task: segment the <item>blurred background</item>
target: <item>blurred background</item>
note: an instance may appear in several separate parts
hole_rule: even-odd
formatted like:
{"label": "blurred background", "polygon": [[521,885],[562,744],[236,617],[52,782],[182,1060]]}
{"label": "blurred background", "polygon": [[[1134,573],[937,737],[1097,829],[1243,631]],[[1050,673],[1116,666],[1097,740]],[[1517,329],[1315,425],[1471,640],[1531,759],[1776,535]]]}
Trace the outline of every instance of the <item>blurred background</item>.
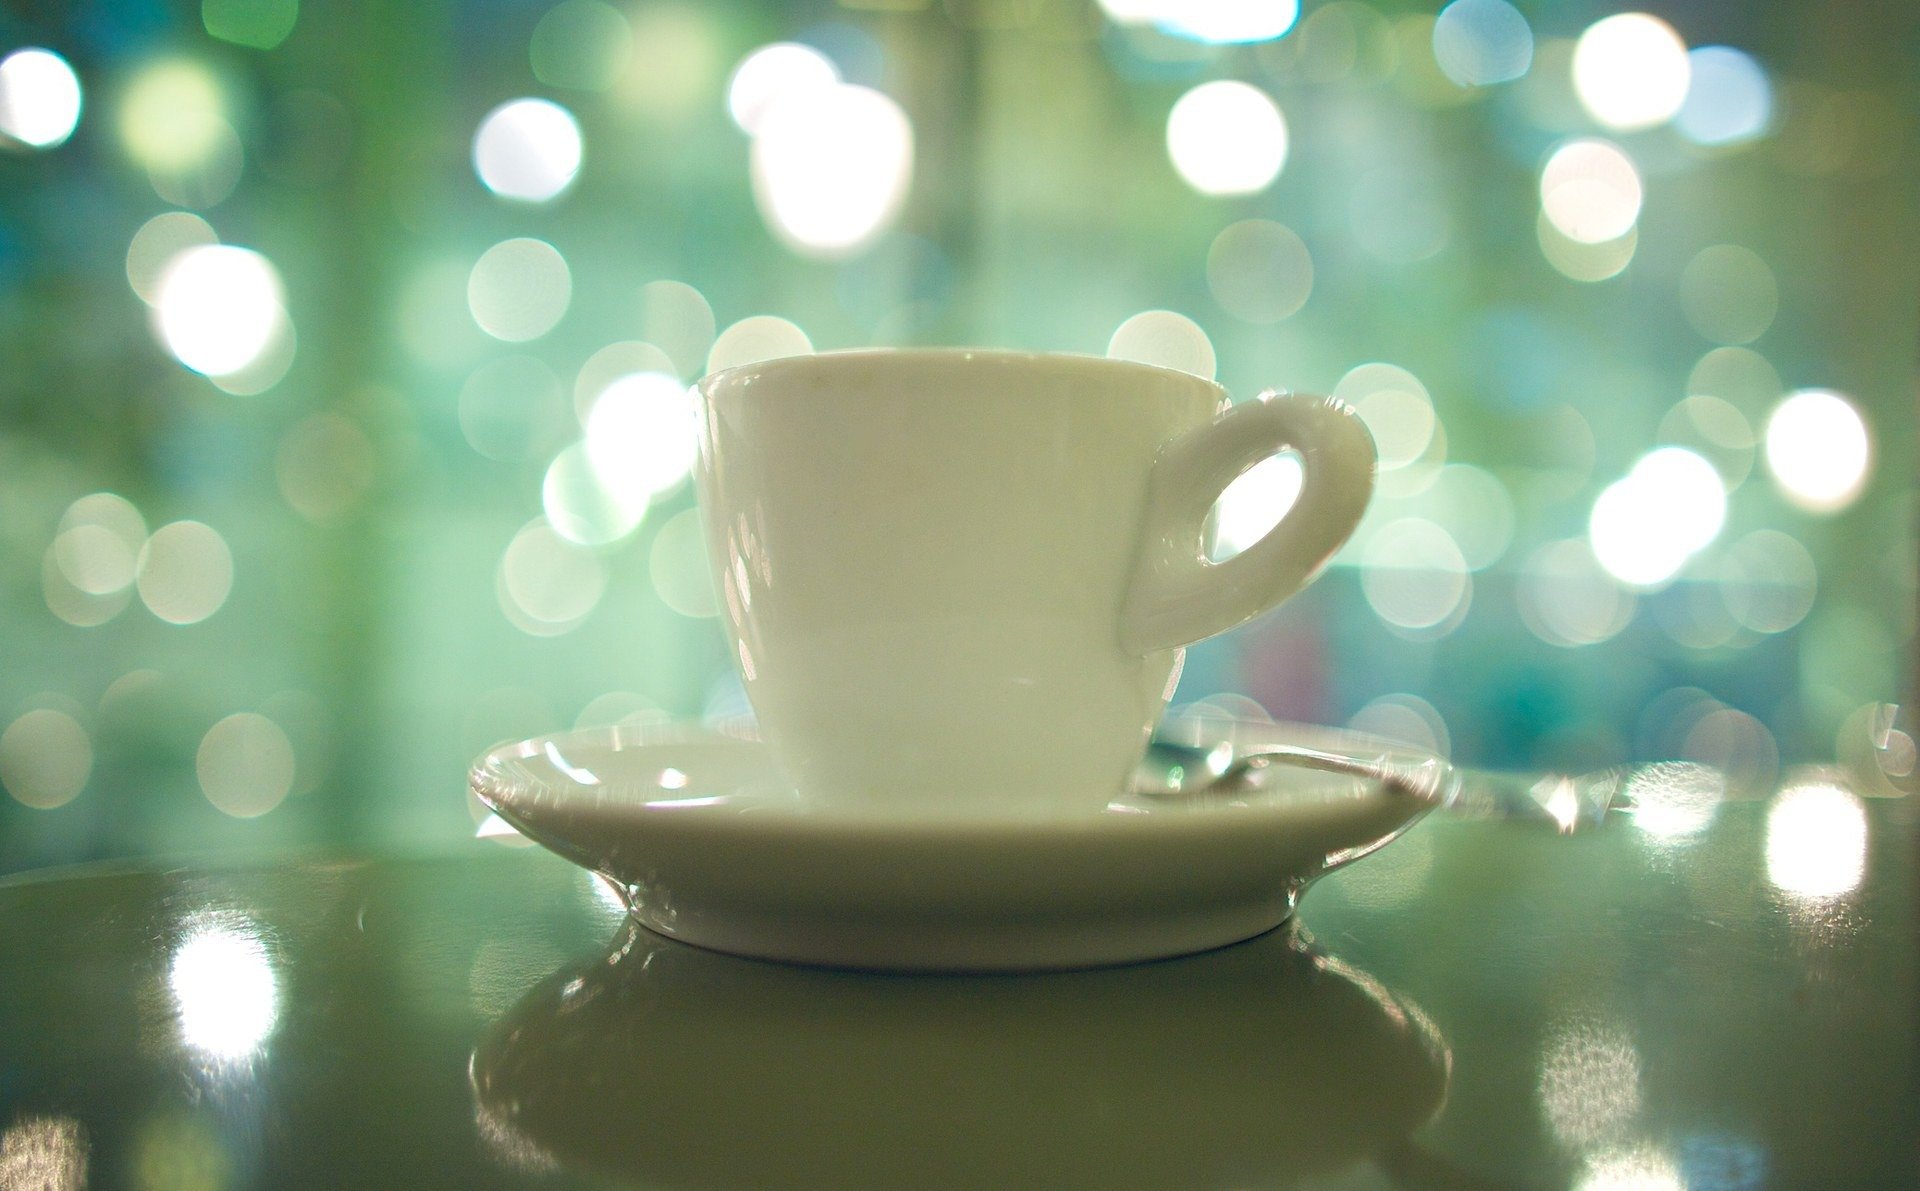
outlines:
{"label": "blurred background", "polygon": [[[738,715],[744,707],[722,646],[686,475],[693,449],[689,379],[759,357],[883,344],[968,344],[1122,355],[1216,376],[1240,400],[1273,386],[1334,393],[1357,406],[1382,447],[1380,495],[1360,533],[1315,586],[1278,612],[1192,651],[1177,699],[1227,713],[1351,724],[1437,746],[1476,766],[1586,768],[1668,759],[1758,789],[1795,764],[1848,764],[1889,789],[1912,774],[1915,749],[1898,711],[1914,629],[1914,362],[1920,315],[1920,11],[1901,4],[1374,2],[1355,0],[858,0],[819,2],[104,0],[0,12],[0,808],[0,871],[115,856],[446,842],[496,830],[462,793],[465,765],[489,744],[575,724]],[[1257,536],[1290,501],[1298,466],[1285,457],[1258,466],[1221,499],[1221,554]]]}

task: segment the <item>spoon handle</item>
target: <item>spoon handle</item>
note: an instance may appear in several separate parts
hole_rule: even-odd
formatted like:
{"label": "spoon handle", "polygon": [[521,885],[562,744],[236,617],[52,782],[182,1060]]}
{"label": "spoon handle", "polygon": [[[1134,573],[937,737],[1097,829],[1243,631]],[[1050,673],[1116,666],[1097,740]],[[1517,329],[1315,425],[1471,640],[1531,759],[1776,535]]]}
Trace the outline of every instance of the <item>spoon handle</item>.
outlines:
{"label": "spoon handle", "polygon": [[[1166,781],[1144,788],[1155,797],[1172,799],[1230,795],[1257,788],[1261,773],[1280,764],[1380,782],[1391,791],[1418,799],[1453,816],[1541,823],[1565,835],[1599,826],[1610,811],[1623,807],[1624,772],[1615,768],[1587,773],[1518,773],[1457,769],[1437,758],[1357,745],[1352,751],[1337,751],[1290,744],[1258,745],[1241,751],[1221,743],[1206,749],[1156,738],[1149,750],[1148,765],[1169,775]],[[1212,777],[1199,785],[1186,780],[1188,773]]]}
{"label": "spoon handle", "polygon": [[1214,791],[1229,791],[1251,784],[1259,772],[1276,765],[1288,765],[1318,771],[1362,778],[1378,782],[1394,793],[1410,796],[1435,807],[1447,807],[1460,795],[1460,776],[1444,761],[1431,757],[1414,760],[1397,759],[1390,755],[1362,756],[1291,745],[1269,746],[1235,756],[1209,788]]}

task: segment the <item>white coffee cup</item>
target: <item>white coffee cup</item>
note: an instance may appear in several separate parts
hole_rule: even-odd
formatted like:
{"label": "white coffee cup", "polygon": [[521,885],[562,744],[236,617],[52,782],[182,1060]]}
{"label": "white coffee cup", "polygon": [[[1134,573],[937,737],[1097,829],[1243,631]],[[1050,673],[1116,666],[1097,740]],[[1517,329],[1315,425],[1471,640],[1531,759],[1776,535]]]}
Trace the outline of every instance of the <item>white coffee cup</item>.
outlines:
{"label": "white coffee cup", "polygon": [[[737,667],[767,745],[804,800],[828,809],[952,815],[1096,812],[1125,787],[1172,692],[1186,645],[1234,627],[1295,593],[1353,531],[1371,494],[1375,447],[1352,409],[1326,398],[1270,394],[1234,407],[1220,386],[1187,373],[1103,358],[977,350],[872,350],[775,359],[722,371],[700,381],[702,427],[697,482],[717,592]],[[1295,505],[1271,532],[1230,560],[1206,561],[1206,515],[1225,486],[1259,461],[1289,448],[1301,456],[1305,481]]]}

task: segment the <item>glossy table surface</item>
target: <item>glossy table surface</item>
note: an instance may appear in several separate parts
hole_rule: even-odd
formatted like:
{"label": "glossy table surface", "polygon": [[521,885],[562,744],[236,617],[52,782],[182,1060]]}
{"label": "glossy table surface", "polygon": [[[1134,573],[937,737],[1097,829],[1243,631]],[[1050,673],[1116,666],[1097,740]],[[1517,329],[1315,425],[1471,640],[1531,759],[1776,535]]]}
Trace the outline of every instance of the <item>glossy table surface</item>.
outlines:
{"label": "glossy table surface", "polygon": [[1619,817],[1567,836],[1534,824],[1433,815],[1392,847],[1314,886],[1295,926],[1221,952],[1077,975],[902,977],[786,967],[707,953],[630,928],[592,879],[553,856],[476,841],[468,855],[47,874],[0,882],[0,1187],[554,1187],[1886,1187],[1918,1186],[1913,805],[1810,780],[1712,815]]}

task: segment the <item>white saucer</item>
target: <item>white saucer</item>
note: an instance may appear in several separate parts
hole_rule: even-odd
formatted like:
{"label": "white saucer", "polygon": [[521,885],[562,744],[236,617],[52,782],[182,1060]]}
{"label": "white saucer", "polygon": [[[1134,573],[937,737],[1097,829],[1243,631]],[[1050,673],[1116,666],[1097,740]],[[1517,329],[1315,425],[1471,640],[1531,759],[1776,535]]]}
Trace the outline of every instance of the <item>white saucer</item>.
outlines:
{"label": "white saucer", "polygon": [[1169,787],[1165,763],[1100,812],[1012,818],[901,816],[810,807],[786,784],[762,744],[682,726],[602,729],[541,737],[493,750],[469,774],[474,794],[526,836],[624,887],[635,918],[654,931],[695,945],[752,957],[831,966],[918,971],[1011,971],[1092,967],[1203,951],[1259,935],[1285,921],[1309,881],[1390,841],[1453,789],[1446,763],[1405,746],[1295,725],[1236,723],[1212,724],[1187,758],[1208,757],[1217,773],[1233,755],[1267,754],[1281,761],[1188,794]]}

